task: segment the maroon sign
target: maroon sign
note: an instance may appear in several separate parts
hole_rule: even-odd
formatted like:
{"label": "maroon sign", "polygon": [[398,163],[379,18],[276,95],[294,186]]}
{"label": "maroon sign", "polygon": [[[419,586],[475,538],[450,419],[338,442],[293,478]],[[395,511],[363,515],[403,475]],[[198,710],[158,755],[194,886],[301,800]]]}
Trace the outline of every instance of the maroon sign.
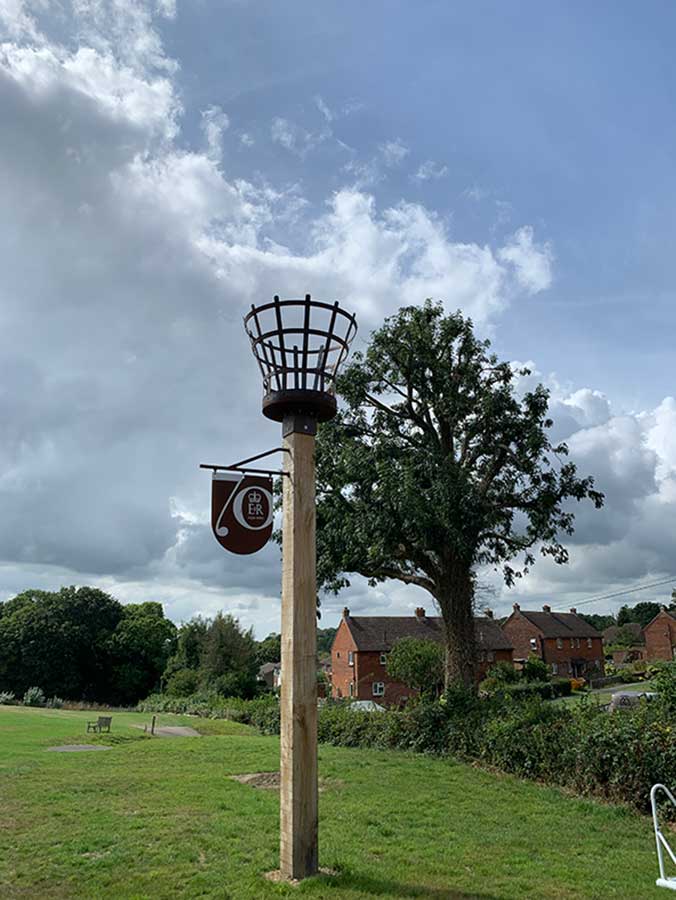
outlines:
{"label": "maroon sign", "polygon": [[214,471],[212,482],[212,527],[215,537],[224,548],[236,554],[252,554],[261,549],[271,537],[273,515],[272,478],[267,476],[247,475],[237,472]]}

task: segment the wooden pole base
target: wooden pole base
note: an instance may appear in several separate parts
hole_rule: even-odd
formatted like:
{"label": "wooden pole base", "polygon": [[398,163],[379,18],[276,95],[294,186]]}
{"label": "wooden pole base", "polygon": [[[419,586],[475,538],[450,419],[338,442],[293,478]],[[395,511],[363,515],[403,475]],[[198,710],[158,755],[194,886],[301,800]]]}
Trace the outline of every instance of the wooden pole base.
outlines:
{"label": "wooden pole base", "polygon": [[280,874],[285,879],[299,880],[318,873],[317,693],[316,670],[316,579],[314,434],[291,432],[284,436],[289,477],[283,479],[283,545],[282,606],[280,813]]}

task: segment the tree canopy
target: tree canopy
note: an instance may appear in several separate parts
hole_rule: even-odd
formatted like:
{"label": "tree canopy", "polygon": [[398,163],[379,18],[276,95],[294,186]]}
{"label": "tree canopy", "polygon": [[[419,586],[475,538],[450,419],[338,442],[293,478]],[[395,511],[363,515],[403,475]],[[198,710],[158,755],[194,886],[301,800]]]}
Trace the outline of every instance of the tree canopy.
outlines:
{"label": "tree canopy", "polygon": [[96,588],[70,586],[56,592],[26,591],[0,605],[0,688],[21,695],[31,686],[40,687],[47,696],[121,704],[135,703],[157,686],[175,642],[175,625],[165,618],[160,603],[148,603],[124,606],[114,598]]}
{"label": "tree canopy", "polygon": [[489,342],[475,337],[472,322],[459,312],[446,316],[441,305],[427,302],[422,306],[404,307],[376,331],[365,353],[357,353],[337,383],[344,411],[320,429],[317,444],[317,494],[318,576],[325,588],[337,590],[348,583],[348,575],[358,572],[373,584],[390,578],[421,587],[433,596],[445,623],[447,681],[456,678],[471,686],[474,682],[475,650],[473,607],[475,572],[481,565],[499,568],[509,586],[535,563],[536,551],[564,564],[569,555],[561,539],[574,531],[574,514],[570,501],[590,500],[599,508],[604,500],[591,477],[579,477],[564,444],[553,445],[549,439],[548,392],[542,385],[522,392],[517,390],[516,377],[524,374],[489,352]]}
{"label": "tree canopy", "polygon": [[400,682],[424,695],[436,696],[440,692],[444,679],[444,659],[443,648],[433,641],[410,637],[399,639],[387,656],[387,673],[394,680]]}

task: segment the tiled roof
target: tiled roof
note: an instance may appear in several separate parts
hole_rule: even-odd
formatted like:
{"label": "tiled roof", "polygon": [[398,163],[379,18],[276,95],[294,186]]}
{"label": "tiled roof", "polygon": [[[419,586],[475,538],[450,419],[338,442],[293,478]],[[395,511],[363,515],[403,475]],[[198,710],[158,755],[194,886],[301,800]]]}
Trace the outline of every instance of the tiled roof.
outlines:
{"label": "tiled roof", "polygon": [[525,617],[542,632],[545,638],[593,637],[600,638],[601,634],[591,625],[575,613],[566,613],[520,610],[521,615]]}
{"label": "tiled roof", "polygon": [[636,643],[645,643],[641,626],[639,623],[628,623],[622,626],[612,625],[602,631],[605,644],[611,644],[617,641],[618,637],[627,633],[632,635]]}
{"label": "tiled roof", "polygon": [[[440,617],[397,617],[389,616],[377,617],[347,616],[346,621],[358,650],[365,651],[388,652],[400,638],[409,637],[432,640],[439,643],[444,643],[443,622]],[[480,650],[512,650],[512,645],[497,623],[488,617],[475,617],[476,640]]]}

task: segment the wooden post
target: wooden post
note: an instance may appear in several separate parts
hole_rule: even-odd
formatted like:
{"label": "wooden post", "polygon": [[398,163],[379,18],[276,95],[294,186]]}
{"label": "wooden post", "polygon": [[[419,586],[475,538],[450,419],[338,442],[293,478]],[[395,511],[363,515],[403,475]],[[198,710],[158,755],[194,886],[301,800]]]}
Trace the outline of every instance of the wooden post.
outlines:
{"label": "wooden post", "polygon": [[290,453],[284,454],[290,476],[283,479],[283,532],[281,694],[281,712],[280,871],[284,878],[302,879],[318,872],[317,694],[316,673],[316,585],[314,427],[309,427],[306,420],[290,416],[284,423],[284,445]]}

